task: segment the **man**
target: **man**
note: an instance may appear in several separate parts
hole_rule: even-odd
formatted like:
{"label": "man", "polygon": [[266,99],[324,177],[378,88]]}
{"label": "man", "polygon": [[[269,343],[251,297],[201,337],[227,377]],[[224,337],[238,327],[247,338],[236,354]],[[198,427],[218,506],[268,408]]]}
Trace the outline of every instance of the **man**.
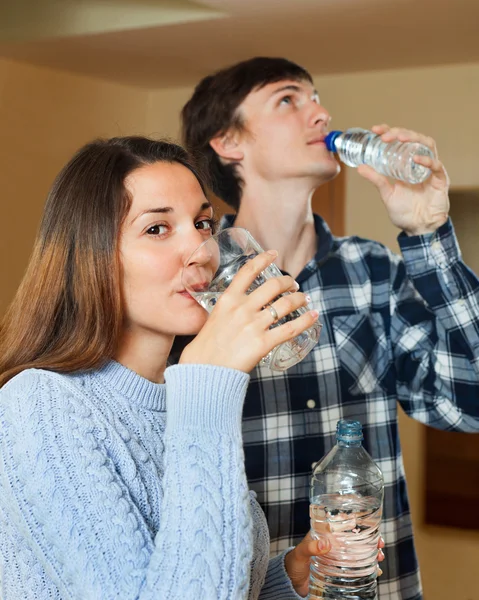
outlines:
{"label": "man", "polygon": [[[422,158],[417,161],[432,169],[432,175],[424,184],[413,186],[389,180],[363,165],[357,171],[377,187],[393,223],[401,230],[399,237],[402,259],[378,243],[356,237],[334,238],[321,218],[312,214],[311,199],[314,190],[337,174],[340,167],[323,142],[331,116],[320,103],[309,72],[285,59],[254,58],[202,79],[182,112],[184,139],[190,150],[206,162],[214,192],[238,212],[222,224],[246,227],[263,248],[278,250],[277,266],[294,277],[319,311],[323,328],[318,346],[299,364],[281,375],[259,367],[253,372],[244,411],[244,438],[247,474],[269,521],[273,553],[299,540],[309,528],[308,494],[312,464],[323,456],[333,445],[336,422],[341,417],[362,421],[366,447],[384,473],[385,495],[382,534],[386,543],[386,561],[379,583],[380,599],[421,600],[422,594],[413,539],[397,422],[397,401],[409,416],[437,428],[465,431],[479,431],[479,281],[463,263],[449,218],[448,177],[439,159]],[[373,129],[385,140],[417,141],[428,145],[437,157],[434,140],[410,131],[379,126]]]}

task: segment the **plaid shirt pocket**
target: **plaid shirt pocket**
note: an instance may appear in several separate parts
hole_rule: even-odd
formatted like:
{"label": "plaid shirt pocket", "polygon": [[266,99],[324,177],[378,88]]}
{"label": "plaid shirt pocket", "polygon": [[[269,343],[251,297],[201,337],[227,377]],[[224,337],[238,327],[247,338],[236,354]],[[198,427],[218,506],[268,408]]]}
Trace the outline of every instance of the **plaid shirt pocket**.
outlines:
{"label": "plaid shirt pocket", "polygon": [[383,391],[387,390],[386,379],[391,362],[391,351],[389,346],[383,317],[378,313],[357,313],[348,315],[333,317],[332,323],[340,364],[345,375],[343,379],[348,391],[352,395],[366,395],[378,391]]}
{"label": "plaid shirt pocket", "polygon": [[395,341],[395,350],[398,381],[406,384],[408,388],[411,392],[418,393],[424,389],[426,379],[430,371],[431,359],[433,355],[434,347],[433,338],[435,335],[431,321],[424,321],[408,327],[403,327],[395,330],[394,323],[392,329],[393,329],[392,336]]}

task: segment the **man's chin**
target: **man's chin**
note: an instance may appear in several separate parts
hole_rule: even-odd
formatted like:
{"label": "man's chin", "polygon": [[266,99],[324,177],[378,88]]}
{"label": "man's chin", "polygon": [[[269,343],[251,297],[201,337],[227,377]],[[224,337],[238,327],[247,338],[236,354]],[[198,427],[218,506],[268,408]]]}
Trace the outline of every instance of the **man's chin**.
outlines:
{"label": "man's chin", "polygon": [[341,165],[332,157],[331,160],[328,164],[323,164],[319,165],[316,173],[321,184],[333,179],[338,176],[341,171]]}

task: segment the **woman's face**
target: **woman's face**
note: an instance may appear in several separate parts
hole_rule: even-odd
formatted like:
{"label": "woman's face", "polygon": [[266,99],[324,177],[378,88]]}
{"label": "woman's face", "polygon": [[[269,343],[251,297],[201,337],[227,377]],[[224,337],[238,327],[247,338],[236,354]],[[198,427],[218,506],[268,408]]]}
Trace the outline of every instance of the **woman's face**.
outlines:
{"label": "woman's face", "polygon": [[205,197],[198,181],[189,169],[178,163],[158,162],[135,170],[126,178],[125,185],[132,198],[131,206],[122,228],[119,245],[123,274],[122,282],[126,319],[125,325],[130,336],[140,337],[186,335],[197,333],[206,321],[207,313],[184,289],[181,282],[182,268],[193,251],[212,234],[212,207]]}

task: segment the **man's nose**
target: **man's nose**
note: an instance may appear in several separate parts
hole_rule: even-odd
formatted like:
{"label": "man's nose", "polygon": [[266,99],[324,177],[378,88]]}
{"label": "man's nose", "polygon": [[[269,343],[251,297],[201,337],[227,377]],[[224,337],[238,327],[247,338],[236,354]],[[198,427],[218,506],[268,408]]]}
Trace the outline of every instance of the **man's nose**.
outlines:
{"label": "man's nose", "polygon": [[311,118],[311,125],[314,126],[322,123],[328,127],[331,117],[329,113],[325,107],[313,101],[314,106],[313,107]]}

